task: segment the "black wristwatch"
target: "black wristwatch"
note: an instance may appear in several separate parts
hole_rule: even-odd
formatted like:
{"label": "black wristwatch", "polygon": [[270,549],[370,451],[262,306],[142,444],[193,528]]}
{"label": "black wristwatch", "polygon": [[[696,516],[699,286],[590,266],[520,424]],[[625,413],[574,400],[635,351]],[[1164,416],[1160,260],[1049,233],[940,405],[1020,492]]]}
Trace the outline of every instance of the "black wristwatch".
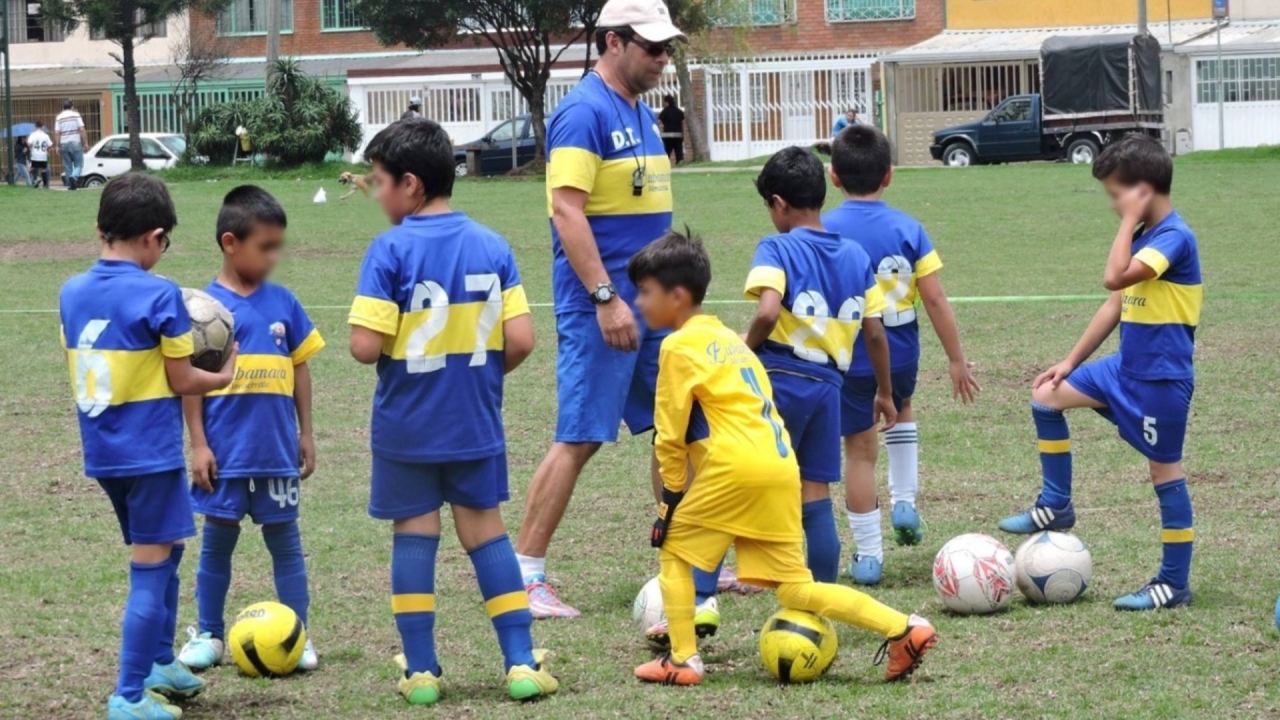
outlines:
{"label": "black wristwatch", "polygon": [[617,297],[618,293],[615,287],[612,283],[598,283],[594,291],[590,293],[590,297],[593,303],[597,305],[603,305],[608,303]]}

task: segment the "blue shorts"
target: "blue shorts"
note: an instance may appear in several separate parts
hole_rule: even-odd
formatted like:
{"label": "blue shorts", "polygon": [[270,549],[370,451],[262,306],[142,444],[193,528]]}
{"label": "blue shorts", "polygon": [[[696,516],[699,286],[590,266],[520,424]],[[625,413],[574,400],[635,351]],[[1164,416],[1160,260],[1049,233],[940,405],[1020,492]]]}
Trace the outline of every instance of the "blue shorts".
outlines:
{"label": "blue shorts", "polygon": [[[841,436],[857,435],[875,426],[874,409],[874,402],[878,387],[875,376],[846,376],[843,381],[841,395]],[[891,371],[892,396],[896,408],[900,413],[906,400],[910,399],[915,393],[918,376],[918,364]]]}
{"label": "blue shorts", "polygon": [[772,385],[774,402],[788,432],[799,465],[801,480],[834,483],[842,479],[840,427],[840,388],[831,382],[777,370],[770,370],[769,377]]}
{"label": "blue shorts", "polygon": [[402,520],[438,511],[445,503],[473,509],[492,509],[509,499],[507,457],[503,454],[476,460],[439,463],[406,463],[373,455],[371,494],[368,509],[370,517],[385,520]]}
{"label": "blue shorts", "polygon": [[627,353],[610,348],[604,341],[595,313],[568,312],[557,315],[558,345],[556,367],[558,414],[555,441],[570,443],[617,442],[620,422],[624,421],[633,435],[651,430],[654,425],[654,402],[660,345],[666,334],[648,330],[638,318],[641,345],[639,351]]}
{"label": "blue shorts", "polygon": [[185,468],[145,475],[97,480],[113,505],[125,544],[165,544],[191,537],[196,534]]}
{"label": "blue shorts", "polygon": [[197,513],[210,517],[238,522],[247,515],[258,525],[287,523],[297,520],[298,514],[300,478],[288,478],[248,478],[218,479],[214,481],[214,490],[211,494],[195,486],[191,488],[192,504]]}
{"label": "blue shorts", "polygon": [[1194,391],[1194,380],[1142,380],[1120,375],[1120,355],[1113,355],[1081,366],[1068,376],[1067,383],[1081,393],[1107,406],[1096,411],[1117,426],[1118,434],[1133,447],[1150,460],[1162,463],[1173,463],[1181,460],[1191,399]]}

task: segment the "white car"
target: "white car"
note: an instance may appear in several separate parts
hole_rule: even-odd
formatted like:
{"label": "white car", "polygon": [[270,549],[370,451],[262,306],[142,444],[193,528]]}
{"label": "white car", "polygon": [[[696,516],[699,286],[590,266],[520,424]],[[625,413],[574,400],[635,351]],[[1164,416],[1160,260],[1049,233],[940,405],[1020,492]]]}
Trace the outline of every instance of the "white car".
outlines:
{"label": "white car", "polygon": [[[107,136],[85,153],[81,182],[81,187],[98,187],[103,185],[111,178],[131,171],[129,155],[129,138],[127,134]],[[160,170],[176,166],[186,149],[186,141],[182,135],[163,133],[142,133],[140,138],[144,163],[149,170]]]}

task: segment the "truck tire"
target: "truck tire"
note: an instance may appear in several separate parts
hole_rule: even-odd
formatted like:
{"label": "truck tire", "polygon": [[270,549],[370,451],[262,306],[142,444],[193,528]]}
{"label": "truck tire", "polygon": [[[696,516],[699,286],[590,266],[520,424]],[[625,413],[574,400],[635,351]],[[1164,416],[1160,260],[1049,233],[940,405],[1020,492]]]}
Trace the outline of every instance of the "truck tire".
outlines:
{"label": "truck tire", "polygon": [[952,167],[963,167],[977,164],[976,154],[972,145],[967,142],[959,141],[951,144],[946,147],[943,153],[942,161],[945,166]]}
{"label": "truck tire", "polygon": [[1096,159],[1100,151],[1100,147],[1096,140],[1090,137],[1080,137],[1071,141],[1068,145],[1066,151],[1066,159],[1073,164],[1092,164]]}

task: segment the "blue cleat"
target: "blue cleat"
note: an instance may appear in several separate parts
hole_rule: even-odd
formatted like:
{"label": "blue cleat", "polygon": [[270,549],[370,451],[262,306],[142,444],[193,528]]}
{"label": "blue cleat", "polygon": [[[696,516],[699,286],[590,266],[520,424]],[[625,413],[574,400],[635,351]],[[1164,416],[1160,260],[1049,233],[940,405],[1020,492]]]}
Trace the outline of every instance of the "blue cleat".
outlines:
{"label": "blue cleat", "polygon": [[107,707],[107,720],[179,720],[183,714],[180,708],[170,705],[159,700],[152,693],[144,693],[140,701],[136,703],[130,703],[122,696],[114,695],[110,698]]}
{"label": "blue cleat", "polygon": [[184,664],[176,660],[166,665],[153,664],[152,670],[144,682],[144,688],[172,699],[188,699],[194,697],[203,691],[206,685],[204,680],[194,675]]}
{"label": "blue cleat", "polygon": [[1154,579],[1135,592],[1121,597],[1114,601],[1113,606],[1116,610],[1125,611],[1146,611],[1164,608],[1169,609],[1190,605],[1192,601],[1192,594],[1189,588],[1175,588],[1167,583],[1160,582]]}
{"label": "blue cleat", "polygon": [[891,519],[896,543],[901,546],[914,546],[922,542],[924,535],[919,514],[914,505],[906,501],[899,501],[892,509]]}
{"label": "blue cleat", "polygon": [[1073,505],[1069,503],[1065,508],[1057,509],[1039,505],[1035,505],[1019,514],[1005,518],[998,523],[999,529],[1007,533],[1025,535],[1033,534],[1044,530],[1059,531],[1067,531],[1074,527],[1076,519]]}
{"label": "blue cleat", "polygon": [[873,586],[878,585],[882,577],[882,562],[873,557],[864,557],[855,554],[848,571],[855,584],[866,586]]}

